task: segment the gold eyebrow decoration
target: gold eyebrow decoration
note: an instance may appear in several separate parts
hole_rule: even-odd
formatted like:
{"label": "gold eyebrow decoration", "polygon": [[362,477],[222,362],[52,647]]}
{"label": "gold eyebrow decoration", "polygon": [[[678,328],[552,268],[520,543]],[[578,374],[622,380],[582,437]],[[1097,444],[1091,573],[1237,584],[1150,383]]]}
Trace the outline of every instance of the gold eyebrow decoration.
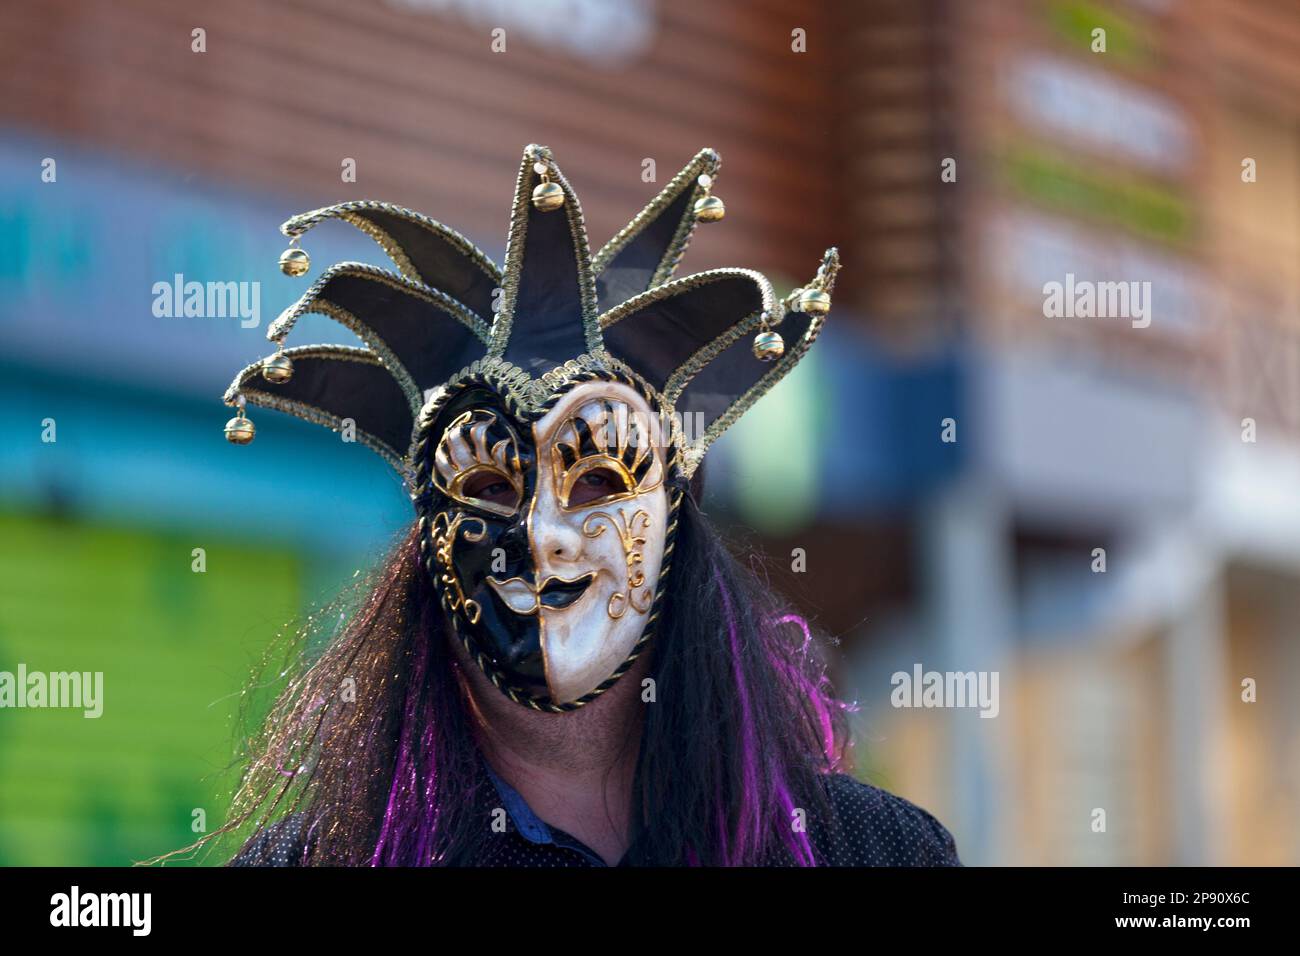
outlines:
{"label": "gold eyebrow decoration", "polygon": [[[524,479],[518,451],[518,443],[514,431],[492,412],[484,409],[472,409],[459,416],[447,426],[434,452],[434,469],[431,477],[435,486],[444,494],[460,502],[504,516],[514,515],[523,497]],[[484,473],[495,474],[515,490],[515,503],[507,505],[465,495],[464,488],[469,480]],[[497,423],[507,435],[488,447],[488,431]]]}
{"label": "gold eyebrow decoration", "polygon": [[[648,422],[625,403],[617,400],[601,399],[584,405],[557,429],[552,447],[552,473],[561,507],[568,511],[625,499],[653,490],[662,483],[664,475],[662,464],[655,451]],[[569,501],[573,488],[584,475],[601,468],[609,469],[621,479],[625,490],[571,507]]]}

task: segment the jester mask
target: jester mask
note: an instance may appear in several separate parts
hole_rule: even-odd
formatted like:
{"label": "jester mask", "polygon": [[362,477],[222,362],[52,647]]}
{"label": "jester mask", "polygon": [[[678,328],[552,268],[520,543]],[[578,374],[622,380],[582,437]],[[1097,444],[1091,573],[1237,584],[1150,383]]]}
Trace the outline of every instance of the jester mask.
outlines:
{"label": "jester mask", "polygon": [[[821,330],[839,261],[831,248],[812,281],[779,300],[765,277],[745,269],[720,269],[672,279],[697,223],[720,220],[724,206],[711,190],[721,160],[704,149],[641,212],[592,257],[579,201],[547,148],[526,148],[514,193],[504,266],[500,268],[459,233],[416,212],[377,201],[348,202],[293,217],[280,228],[292,240],[280,263],[288,275],[305,275],[311,263],[298,241],[313,226],[335,218],[373,237],[397,271],[354,262],[332,265],[267,330],[276,352],[240,371],[224,397],[239,413],[226,425],[227,438],[242,445],[254,437],[246,403],[274,408],[349,434],[384,457],[403,476],[418,517],[422,558],[453,634],[494,685],[515,702],[541,711],[568,712],[593,700],[623,676],[652,639],[671,579],[674,532],[686,485],[712,442],[798,362]],[[299,316],[322,313],[354,332],[366,346],[284,346]]]}

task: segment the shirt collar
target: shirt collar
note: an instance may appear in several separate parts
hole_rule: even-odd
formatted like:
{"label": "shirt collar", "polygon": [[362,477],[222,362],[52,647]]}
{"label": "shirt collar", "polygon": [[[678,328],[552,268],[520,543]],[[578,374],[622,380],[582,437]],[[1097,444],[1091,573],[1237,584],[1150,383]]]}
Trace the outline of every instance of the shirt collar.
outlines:
{"label": "shirt collar", "polygon": [[519,792],[503,780],[484,759],[482,763],[502,802],[503,806],[519,834],[530,842],[539,845],[552,845],[569,849],[579,853],[594,865],[607,866],[602,858],[587,846],[568,834],[554,828],[537,816]]}
{"label": "shirt collar", "polygon": [[544,844],[554,843],[554,838],[549,826],[534,813],[520,794],[500,777],[485,760],[484,767],[496,790],[508,815],[520,834],[533,843]]}

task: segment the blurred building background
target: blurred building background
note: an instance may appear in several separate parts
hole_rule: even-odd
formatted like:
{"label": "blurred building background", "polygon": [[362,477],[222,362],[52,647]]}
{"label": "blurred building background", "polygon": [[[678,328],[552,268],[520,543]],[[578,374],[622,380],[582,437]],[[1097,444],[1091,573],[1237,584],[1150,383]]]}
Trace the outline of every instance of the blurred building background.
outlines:
{"label": "blurred building background", "polygon": [[[750,265],[787,288],[810,276],[825,245],[838,244],[846,264],[823,343],[710,454],[708,508],[734,537],[786,568],[803,548],[807,570],[777,576],[794,601],[840,643],[837,684],[858,705],[857,773],[930,809],[954,831],[966,862],[993,864],[1300,863],[1300,315],[1300,6],[1259,0],[838,0],[828,3],[655,0],[293,0],[209,4],[5,2],[0,65],[0,670],[103,670],[106,712],[98,721],[61,711],[0,711],[0,863],[125,863],[189,842],[197,808],[219,820],[240,686],[272,636],[382,554],[410,515],[397,481],[379,458],[322,430],[263,411],[252,447],[227,446],[220,394],[239,368],[266,353],[265,327],[304,287],[277,271],[281,220],[343,199],[385,199],[454,225],[500,262],[514,172],[524,143],[549,144],[582,198],[593,245],[603,243],[705,144],[721,151],[725,222],[700,228],[682,270]],[[923,669],[998,672],[999,712],[891,707],[891,674]],[[1151,282],[1151,320],[1044,317],[1044,283],[1075,280]],[[155,317],[154,283],[258,282],[260,319]],[[316,264],[380,254],[341,225],[314,230],[307,244]],[[296,340],[349,341],[343,330],[321,319]]]}

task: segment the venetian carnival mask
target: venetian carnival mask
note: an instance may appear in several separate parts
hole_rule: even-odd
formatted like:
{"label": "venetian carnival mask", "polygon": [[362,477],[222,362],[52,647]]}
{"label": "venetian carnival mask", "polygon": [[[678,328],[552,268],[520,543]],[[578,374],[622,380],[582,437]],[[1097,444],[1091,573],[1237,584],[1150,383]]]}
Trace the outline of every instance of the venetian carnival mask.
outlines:
{"label": "venetian carnival mask", "polygon": [[[812,281],[779,301],[765,278],[745,269],[720,269],[671,280],[696,224],[722,218],[722,203],[710,191],[721,160],[706,148],[597,254],[591,257],[579,202],[545,147],[528,146],[518,173],[504,268],[499,268],[457,232],[410,210],[374,201],[349,202],[293,217],[281,227],[292,243],[280,263],[290,276],[308,272],[309,259],[297,242],[312,227],[331,218],[348,222],[376,240],[399,271],[357,263],[332,265],[267,331],[278,351],[240,371],[224,399],[240,410],[225,428],[230,441],[244,445],[254,437],[245,403],[275,408],[338,430],[353,428],[357,439],[386,458],[406,481],[420,522],[422,558],[456,637],[495,686],[517,703],[554,713],[576,709],[603,693],[627,671],[652,638],[668,587],[678,509],[689,479],[711,443],[801,358],[822,327],[839,261],[830,249]],[[356,333],[366,346],[317,345],[283,348],[299,316],[322,313]]]}

